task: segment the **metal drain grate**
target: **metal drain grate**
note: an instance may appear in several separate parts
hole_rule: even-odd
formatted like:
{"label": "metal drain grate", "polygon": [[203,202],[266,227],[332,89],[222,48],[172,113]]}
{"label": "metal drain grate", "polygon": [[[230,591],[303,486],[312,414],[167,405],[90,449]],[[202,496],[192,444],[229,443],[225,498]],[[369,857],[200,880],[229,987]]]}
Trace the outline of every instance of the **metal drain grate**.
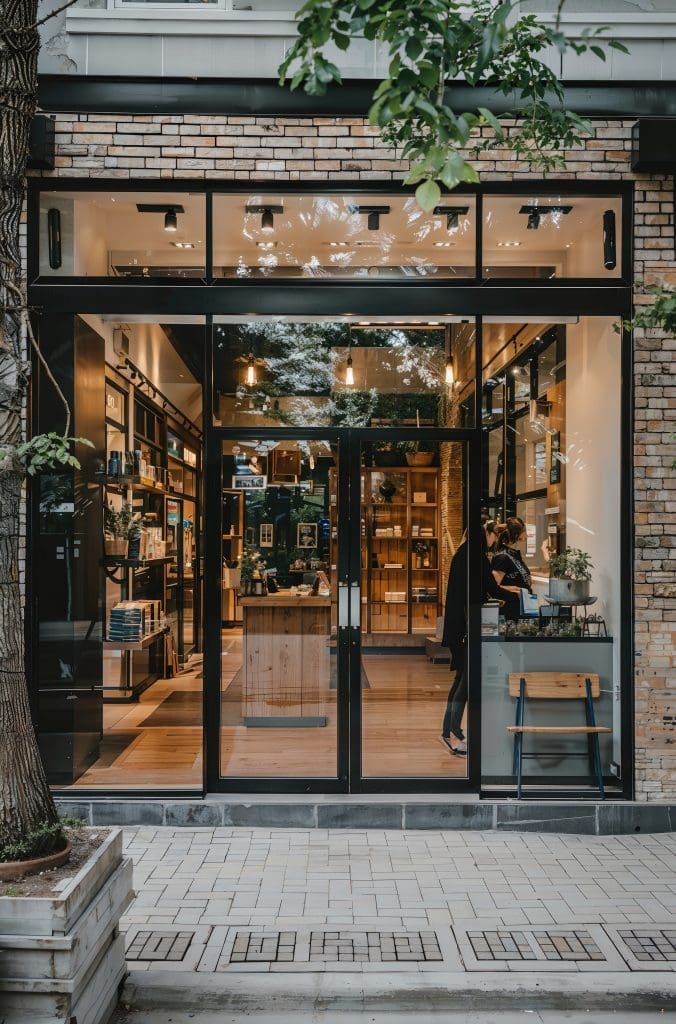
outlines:
{"label": "metal drain grate", "polygon": [[126,959],[130,961],[182,961],[192,941],[194,932],[190,931],[178,932],[150,931],[139,931],[132,941],[126,952]]}
{"label": "metal drain grate", "polygon": [[618,930],[618,934],[630,949],[636,960],[645,962],[668,961],[676,961],[676,930],[652,930],[635,928],[630,930]]}
{"label": "metal drain grate", "polygon": [[324,932],[314,931],[310,933],[310,960],[326,962],[386,962],[409,961],[439,961],[443,959],[436,935],[433,931],[415,932],[331,931]]}
{"label": "metal drain grate", "polygon": [[296,937],[296,932],[237,932],[234,941],[230,955],[230,963],[247,962],[273,963],[278,962],[293,962],[295,953]]}
{"label": "metal drain grate", "polygon": [[497,930],[494,931],[468,931],[467,936],[475,956],[478,961],[513,960],[536,960],[537,956],[523,931]]}
{"label": "metal drain grate", "polygon": [[542,931],[533,929],[532,934],[547,960],[558,961],[573,961],[577,962],[590,961],[606,961],[605,956],[589,932],[585,930],[566,931],[548,930]]}

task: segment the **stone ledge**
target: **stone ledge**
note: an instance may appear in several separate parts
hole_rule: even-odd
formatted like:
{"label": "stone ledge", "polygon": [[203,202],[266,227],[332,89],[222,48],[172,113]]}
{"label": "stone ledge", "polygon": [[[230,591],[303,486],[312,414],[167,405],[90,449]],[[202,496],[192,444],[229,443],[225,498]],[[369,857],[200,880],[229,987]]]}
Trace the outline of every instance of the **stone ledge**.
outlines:
{"label": "stone ledge", "polygon": [[495,801],[449,798],[436,794],[420,794],[413,796],[390,795],[330,796],[304,795],[247,795],[158,799],[55,798],[60,813],[81,817],[89,824],[97,825],[190,827],[403,829],[486,830],[604,835],[672,832],[676,826],[676,804],[599,801]]}

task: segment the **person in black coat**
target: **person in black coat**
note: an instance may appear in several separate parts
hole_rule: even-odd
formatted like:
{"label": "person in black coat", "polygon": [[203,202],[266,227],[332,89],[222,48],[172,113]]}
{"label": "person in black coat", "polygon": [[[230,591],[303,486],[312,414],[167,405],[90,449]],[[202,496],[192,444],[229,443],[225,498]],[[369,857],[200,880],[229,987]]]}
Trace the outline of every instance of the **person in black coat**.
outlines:
{"label": "person in black coat", "polygon": [[[451,654],[450,669],[456,673],[449,693],[442,726],[441,742],[453,755],[466,756],[467,746],[461,723],[467,699],[467,603],[468,549],[467,542],[464,537],[452,560],[448,580],[444,613],[443,645],[449,648]],[[482,549],[481,562],[482,584],[482,601],[488,597],[506,602],[514,596],[509,590],[499,586],[493,576],[487,555],[488,547],[486,532],[482,529]]]}

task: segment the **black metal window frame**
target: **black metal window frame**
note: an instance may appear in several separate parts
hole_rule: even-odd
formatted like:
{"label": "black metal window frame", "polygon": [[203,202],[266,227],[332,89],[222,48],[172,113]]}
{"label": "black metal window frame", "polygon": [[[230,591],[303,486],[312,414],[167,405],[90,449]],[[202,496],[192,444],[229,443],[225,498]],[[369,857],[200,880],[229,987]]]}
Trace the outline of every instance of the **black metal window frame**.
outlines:
{"label": "black metal window frame", "polygon": [[[29,304],[37,313],[103,313],[205,316],[204,381],[206,435],[205,492],[214,476],[222,429],[211,426],[211,363],[214,317],[220,314],[307,315],[381,314],[431,316],[450,312],[476,317],[475,426],[461,431],[444,431],[444,437],[466,443],[468,458],[469,565],[480,565],[481,540],[479,527],[482,495],[482,316],[499,315],[550,316],[565,315],[630,317],[632,308],[633,252],[633,184],[613,181],[572,182],[568,180],[493,182],[455,192],[477,196],[477,227],[482,224],[482,200],[485,195],[561,194],[622,198],[622,223],[619,231],[622,277],[544,280],[521,279],[407,280],[384,282],[291,280],[247,281],[213,279],[211,258],[213,195],[273,191],[271,182],[221,182],[217,187],[204,181],[130,181],[53,178],[28,181],[28,258]],[[206,196],[207,277],[201,282],[180,281],[42,278],[38,277],[39,213],[40,193],[52,191],[203,192]],[[626,329],[621,333],[622,387],[621,489],[621,600],[622,798],[633,797],[633,494],[631,469],[633,416],[632,337]],[[479,573],[469,571],[469,650],[474,669],[474,691],[469,706],[470,747],[467,779],[398,778],[361,780],[357,787],[363,792],[481,792],[481,657]],[[219,744],[216,687],[204,685],[204,765],[203,792],[242,789],[244,780],[223,780],[218,777]],[[393,181],[281,182],[284,193],[359,193],[373,195],[411,192]],[[345,780],[251,780],[250,790],[277,792],[344,791]],[[205,580],[205,614],[218,565],[213,558],[218,525],[206,523]],[[205,677],[210,659],[215,665],[216,634],[204,613]],[[476,272],[482,267],[482,230],[476,230]],[[68,791],[70,795],[89,796],[102,791]],[[109,791],[104,795],[128,795],[127,790]],[[556,788],[544,796],[562,796]],[[171,795],[167,790],[143,792]]]}

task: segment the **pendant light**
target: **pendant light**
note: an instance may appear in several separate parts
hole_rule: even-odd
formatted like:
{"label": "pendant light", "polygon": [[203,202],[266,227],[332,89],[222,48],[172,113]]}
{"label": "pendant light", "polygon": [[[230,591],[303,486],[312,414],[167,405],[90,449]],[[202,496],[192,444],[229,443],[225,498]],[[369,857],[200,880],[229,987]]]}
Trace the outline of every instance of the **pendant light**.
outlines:
{"label": "pendant light", "polygon": [[349,328],[349,339],[348,354],[345,375],[345,385],[348,387],[354,387],[354,376],[352,354],[351,355],[352,347],[352,327],[350,323]]}
{"label": "pendant light", "polygon": [[256,384],[256,373],[253,352],[250,352],[247,363],[246,378],[246,382],[247,386],[252,387]]}
{"label": "pendant light", "polygon": [[447,325],[445,331],[445,338],[447,354],[445,369],[445,382],[448,388],[453,388],[455,381],[455,372],[454,361],[451,349],[451,330],[450,325]]}

